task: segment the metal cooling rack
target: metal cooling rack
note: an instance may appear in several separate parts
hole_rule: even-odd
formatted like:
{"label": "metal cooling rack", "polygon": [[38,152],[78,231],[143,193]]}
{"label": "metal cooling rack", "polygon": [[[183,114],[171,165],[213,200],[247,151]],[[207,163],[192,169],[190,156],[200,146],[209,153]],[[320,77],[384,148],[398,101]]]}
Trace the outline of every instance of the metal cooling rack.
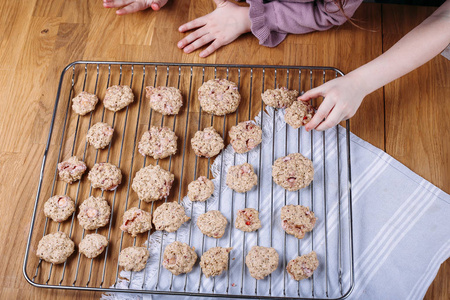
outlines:
{"label": "metal cooling rack", "polygon": [[[94,291],[229,297],[268,298],[343,299],[349,295],[353,288],[353,251],[351,195],[350,137],[349,122],[345,121],[345,129],[336,127],[337,174],[328,175],[325,157],[327,153],[326,136],[324,132],[309,133],[308,142],[304,143],[305,133],[298,129],[298,140],[288,141],[288,126],[285,127],[284,152],[275,154],[276,119],[273,114],[273,132],[271,150],[272,163],[278,157],[310,147],[310,159],[314,161],[318,144],[322,155],[323,181],[313,181],[309,187],[297,193],[297,204],[302,203],[303,192],[309,194],[311,211],[319,204],[324,218],[324,243],[314,245],[315,228],[309,235],[311,249],[321,254],[321,263],[322,272],[297,283],[297,292],[293,294],[286,293],[287,277],[285,269],[287,264],[286,249],[296,248],[299,254],[303,240],[287,238],[285,233],[274,232],[274,192],[275,184],[271,181],[270,247],[274,234],[284,234],[284,253],[280,253],[280,263],[278,269],[282,269],[281,275],[270,275],[263,280],[244,283],[244,272],[248,272],[244,263],[247,235],[256,234],[256,244],[260,245],[260,233],[243,233],[242,246],[242,257],[230,258],[228,271],[213,279],[212,289],[208,291],[201,290],[202,274],[197,262],[193,272],[198,272],[198,282],[189,281],[187,275],[174,276],[183,281],[182,288],[174,288],[172,274],[168,288],[160,286],[163,269],[161,265],[164,239],[159,250],[156,286],[146,286],[145,273],[141,288],[124,289],[117,286],[119,279],[118,254],[123,247],[139,244],[150,238],[150,232],[133,239],[118,229],[123,212],[131,206],[147,205],[146,209],[152,212],[159,202],[149,204],[141,203],[134,192],[130,192],[131,181],[136,171],[150,163],[159,164],[176,175],[170,196],[163,201],[181,201],[187,190],[188,183],[204,173],[210,179],[212,159],[198,158],[189,147],[189,140],[197,130],[213,125],[228,143],[226,131],[239,122],[252,119],[260,112],[262,119],[267,117],[260,95],[265,89],[281,86],[304,91],[344,74],[335,68],[325,67],[194,64],[80,61],[70,64],[62,71],[41,168],[38,186],[24,262],[23,273],[27,281],[35,287]],[[77,245],[86,233],[75,221],[75,212],[69,220],[62,223],[56,223],[43,216],[43,203],[54,194],[66,194],[72,197],[77,205],[89,196],[105,193],[91,189],[86,173],[81,181],[69,185],[57,179],[57,163],[75,154],[87,162],[88,168],[98,161],[106,161],[118,165],[124,175],[121,185],[115,192],[105,192],[112,209],[109,225],[95,231],[108,237],[110,243],[102,254],[94,259],[87,259],[76,251],[64,264],[54,265],[39,260],[35,255],[38,242],[43,235],[60,230],[66,232]],[[205,81],[216,77],[229,79],[237,83],[243,99],[236,113],[220,117],[202,113],[196,97],[198,87]],[[95,93],[102,99],[106,88],[116,84],[126,84],[132,86],[136,101],[125,109],[115,113],[105,110],[100,101],[93,113],[81,117],[73,113],[70,107],[71,100],[75,95],[84,90]],[[178,153],[162,161],[136,155],[137,140],[152,125],[170,126],[179,136]],[[145,100],[145,88],[149,85],[177,86],[183,93],[185,104],[178,115],[165,117],[151,110]],[[115,129],[113,141],[106,150],[95,150],[88,146],[84,138],[88,128],[97,121],[109,122]],[[328,210],[331,205],[337,205],[338,212],[337,245],[328,245],[329,231],[327,220]],[[231,213],[225,214],[230,223],[220,244],[235,245],[232,235],[237,194],[233,192],[231,199]],[[261,200],[261,183],[255,192],[244,194],[244,205],[253,200],[259,211]],[[272,295],[273,281],[283,285],[283,295]],[[332,183],[338,186],[338,197],[327,195],[327,186]],[[189,245],[197,241],[193,236],[194,228],[192,219],[189,224]],[[205,236],[201,235],[201,248],[195,248],[199,258],[205,250]],[[259,165],[254,168],[261,171],[263,146],[251,150],[259,152]],[[218,280],[226,282],[226,288],[220,291],[215,288]],[[240,268],[240,274],[230,274],[231,264]],[[323,194],[315,194],[315,185],[323,185]],[[220,173],[220,187],[226,173],[222,166]],[[218,193],[218,210],[221,210],[222,193]],[[328,261],[331,252],[336,253],[336,261]],[[254,285],[254,292],[248,293],[247,284]],[[239,290],[232,292],[235,283],[240,281]],[[284,191],[284,205],[289,192]],[[129,287],[133,281],[133,272],[129,279]],[[258,171],[258,183],[263,175]],[[268,290],[261,294],[261,287]],[[287,151],[296,147],[296,151]],[[216,247],[220,241],[215,240]],[[348,277],[347,283],[342,279]],[[246,161],[250,158],[247,152]],[[236,153],[233,158],[236,164]],[[308,292],[304,292],[306,284]]]}

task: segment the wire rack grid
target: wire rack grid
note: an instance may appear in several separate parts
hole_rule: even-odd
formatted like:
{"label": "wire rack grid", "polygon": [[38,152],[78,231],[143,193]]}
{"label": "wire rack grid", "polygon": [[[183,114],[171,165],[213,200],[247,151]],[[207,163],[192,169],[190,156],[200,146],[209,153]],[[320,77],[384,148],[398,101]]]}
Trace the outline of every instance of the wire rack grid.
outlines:
{"label": "wire rack grid", "polygon": [[[195,64],[82,61],[70,64],[62,71],[41,168],[23,268],[23,273],[27,281],[35,287],[115,292],[256,298],[343,299],[353,290],[353,257],[351,189],[350,140],[349,122],[345,121],[345,128],[338,126],[332,131],[308,133],[279,125],[277,118],[280,112],[274,111],[269,115],[259,95],[266,89],[284,86],[301,91],[309,89],[344,74],[338,69],[327,67]],[[202,174],[212,179],[211,166],[215,163],[220,166],[214,199],[214,208],[222,212],[230,222],[225,235],[219,240],[199,235],[193,219],[186,224],[187,242],[195,248],[199,256],[212,246],[240,247],[239,255],[229,260],[228,271],[209,280],[204,277],[197,263],[190,275],[173,276],[162,267],[162,252],[167,240],[181,239],[177,232],[160,236],[159,247],[154,263],[158,265],[156,274],[147,274],[147,268],[138,276],[132,272],[127,279],[129,285],[125,288],[117,286],[122,279],[119,271],[118,254],[127,246],[145,244],[149,250],[151,232],[132,238],[118,229],[123,212],[134,206],[153,212],[160,203],[171,201],[183,203],[188,183]],[[112,207],[109,225],[94,231],[107,236],[109,243],[103,254],[94,259],[88,259],[79,253],[72,255],[63,265],[47,264],[35,256],[38,241],[46,234],[57,231],[65,231],[77,245],[86,233],[75,221],[75,213],[64,223],[56,223],[43,216],[43,204],[49,197],[59,194],[70,195],[77,205],[91,195],[104,195]],[[232,126],[257,116],[261,125],[271,123],[267,146],[261,145],[245,155],[231,154],[232,165],[242,161],[252,163],[258,175],[258,187],[244,194],[231,193],[229,199],[223,199],[225,168],[224,155],[219,155],[218,163],[212,159],[198,158],[189,145],[195,131],[211,126],[220,132],[227,146],[229,139],[226,133]],[[79,156],[89,167],[98,162],[110,162],[117,165],[123,173],[122,185],[113,192],[101,192],[92,188],[86,177],[71,185],[57,179],[57,163],[73,155]],[[271,166],[276,158],[294,152],[308,153],[320,177],[316,176],[310,186],[297,192],[288,192],[275,185],[270,175],[263,171],[264,167]],[[236,113],[223,116],[213,116],[203,112],[196,98],[197,90],[204,81],[214,78],[225,78],[237,83],[242,101]],[[133,89],[136,101],[125,109],[112,113],[98,103],[96,110],[85,116],[75,115],[70,108],[71,99],[82,90],[97,94],[101,100],[108,86],[116,84],[128,85]],[[160,165],[176,175],[170,195],[161,201],[144,204],[130,188],[135,172],[151,163]],[[171,127],[179,137],[177,154],[159,161],[136,154],[138,138],[152,125]],[[309,205],[320,220],[315,229],[302,240],[287,235],[276,226],[280,203]],[[245,256],[252,245],[282,247],[278,270],[261,281],[247,279]],[[179,114],[174,116],[164,116],[152,110],[145,99],[145,86],[175,86],[182,91],[185,102]],[[297,282],[291,280],[285,270],[287,261],[295,255],[305,254],[305,250],[318,252],[320,267],[311,278]],[[271,211],[262,217],[264,230],[249,233],[239,232],[233,226],[237,209],[248,206]],[[99,121],[110,123],[115,131],[113,140],[106,150],[93,150],[83,138],[90,126]],[[195,211],[205,212],[211,208],[207,203],[199,205],[190,202],[191,218]],[[263,182],[270,186],[270,196],[262,192]],[[335,152],[336,159],[330,164],[328,152]],[[148,277],[156,278],[156,282],[149,286]],[[278,236],[282,236],[282,246],[277,244]],[[137,277],[141,278],[137,289],[135,282]],[[332,224],[327,220],[336,213]],[[268,197],[270,204],[263,202]],[[208,289],[203,285],[208,280]]]}

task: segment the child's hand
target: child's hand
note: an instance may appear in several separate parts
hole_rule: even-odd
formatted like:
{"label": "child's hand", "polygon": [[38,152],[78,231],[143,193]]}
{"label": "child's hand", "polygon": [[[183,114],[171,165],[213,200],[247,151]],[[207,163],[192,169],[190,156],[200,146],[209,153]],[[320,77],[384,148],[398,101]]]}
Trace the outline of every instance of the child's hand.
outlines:
{"label": "child's hand", "polygon": [[116,11],[116,14],[121,15],[133,13],[142,10],[146,9],[149,7],[156,11],[165,5],[169,0],[103,0],[103,6],[106,8],[121,8]]}
{"label": "child's hand", "polygon": [[313,98],[324,97],[323,101],[319,107],[314,117],[304,126],[307,131],[314,129],[321,131],[333,127],[343,120],[346,120],[352,117],[356,112],[366,94],[360,86],[361,86],[357,81],[347,75],[347,76],[334,79],[316,88],[310,90],[303,94],[299,99],[303,101],[307,101]]}
{"label": "child's hand", "polygon": [[179,32],[184,32],[198,28],[193,32],[178,42],[177,46],[186,53],[190,53],[195,50],[211,42],[213,43],[200,53],[200,57],[206,57],[222,46],[229,44],[241,35],[251,30],[251,25],[248,13],[249,7],[242,7],[224,0],[213,0],[218,7],[211,13],[184,24],[179,27]]}

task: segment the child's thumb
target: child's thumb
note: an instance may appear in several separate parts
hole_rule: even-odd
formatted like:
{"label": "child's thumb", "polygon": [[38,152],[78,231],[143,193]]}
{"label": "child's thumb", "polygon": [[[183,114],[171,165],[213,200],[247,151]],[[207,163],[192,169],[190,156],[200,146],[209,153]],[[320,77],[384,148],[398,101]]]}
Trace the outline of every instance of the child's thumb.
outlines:
{"label": "child's thumb", "polygon": [[307,101],[311,99],[311,98],[315,98],[321,96],[322,96],[322,91],[319,86],[318,88],[314,88],[306,92],[298,98],[298,100],[305,101]]}
{"label": "child's thumb", "polygon": [[162,8],[160,7],[162,7],[169,1],[167,0],[153,0],[151,6],[151,8],[154,10],[158,10]]}
{"label": "child's thumb", "polygon": [[221,7],[225,5],[227,2],[227,0],[214,0],[214,1],[217,6],[217,7]]}

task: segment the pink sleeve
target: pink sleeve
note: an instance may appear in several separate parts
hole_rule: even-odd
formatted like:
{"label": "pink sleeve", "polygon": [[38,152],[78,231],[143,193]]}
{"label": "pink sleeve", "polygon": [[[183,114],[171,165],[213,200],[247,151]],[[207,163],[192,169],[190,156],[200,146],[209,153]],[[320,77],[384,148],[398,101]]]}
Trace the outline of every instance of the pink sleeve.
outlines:
{"label": "pink sleeve", "polygon": [[[323,31],[331,28],[331,27],[345,23],[347,19],[339,10],[332,0],[318,1],[292,1],[274,1],[263,4],[263,0],[246,0],[250,5],[249,15],[251,22],[251,31],[259,40],[261,45],[273,47],[282,42],[288,33],[299,34],[308,33],[314,31]],[[350,19],[363,0],[347,0],[344,7],[345,13]]]}

